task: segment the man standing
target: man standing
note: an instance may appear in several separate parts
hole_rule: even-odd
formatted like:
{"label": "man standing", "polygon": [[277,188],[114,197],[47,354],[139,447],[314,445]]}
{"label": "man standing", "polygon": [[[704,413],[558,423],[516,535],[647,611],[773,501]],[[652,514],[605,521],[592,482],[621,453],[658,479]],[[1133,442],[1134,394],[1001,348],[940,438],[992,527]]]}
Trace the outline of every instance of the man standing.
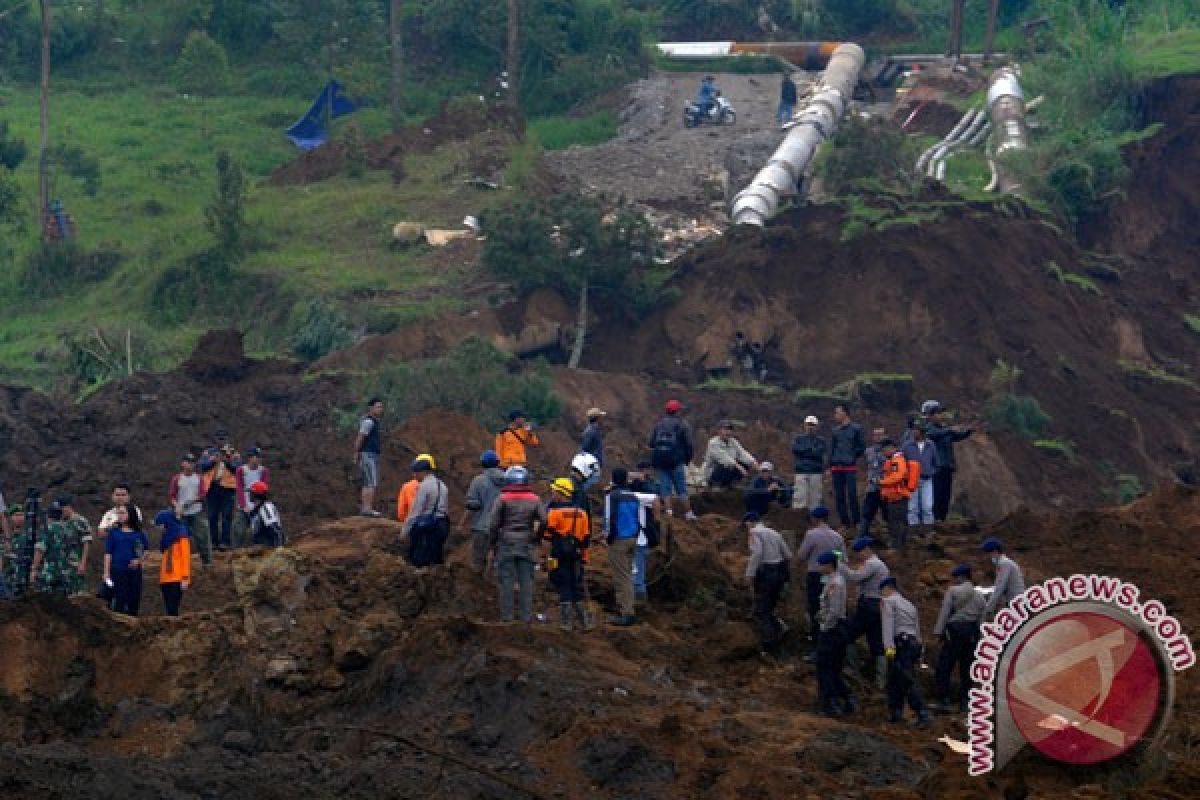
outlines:
{"label": "man standing", "polygon": [[651,463],[657,473],[659,485],[659,494],[664,500],[668,514],[672,514],[671,497],[678,497],[685,512],[685,520],[696,520],[688,499],[686,467],[693,459],[694,453],[690,427],[682,420],[683,406],[678,400],[671,399],[665,404],[665,416],[658,421],[652,430],[647,443],[651,451]]}
{"label": "man standing", "polygon": [[706,482],[711,487],[728,489],[748,475],[751,469],[757,468],[757,462],[733,435],[733,422],[723,419],[718,425],[718,434],[710,439],[707,446],[703,470]]}
{"label": "man standing", "polygon": [[177,517],[188,530],[192,551],[199,552],[204,566],[212,565],[212,545],[203,512],[203,506],[206,494],[202,478],[195,470],[195,457],[188,453],[181,460],[180,471],[171,477],[168,494],[170,504]]}
{"label": "man standing", "polygon": [[47,525],[42,537],[35,542],[29,581],[30,587],[40,592],[62,594],[69,597],[71,591],[67,560],[67,531],[62,521],[62,509],[56,502],[46,508]]}
{"label": "man standing", "polygon": [[70,595],[83,594],[86,590],[86,579],[88,564],[88,555],[93,537],[89,522],[84,516],[74,510],[72,496],[65,495],[58,498],[56,502],[62,511],[63,523],[67,530],[67,557],[68,571],[67,576]]}
{"label": "man standing", "polygon": [[939,708],[945,710],[951,708],[951,677],[957,665],[959,675],[958,708],[964,714],[968,709],[969,690],[971,686],[970,671],[976,646],[980,637],[980,628],[986,600],[973,584],[971,566],[959,563],[951,572],[954,584],[946,593],[933,633],[935,637],[942,640],[935,672],[935,690]]}
{"label": "man standing", "polygon": [[499,469],[499,460],[495,451],[489,450],[482,453],[480,461],[483,471],[474,477],[468,489],[465,500],[466,511],[472,515],[471,530],[471,565],[476,573],[482,574],[486,567],[488,552],[488,534],[492,509],[505,484],[504,470]]}
{"label": "man standing", "polygon": [[599,468],[593,475],[587,478],[584,485],[584,489],[590,489],[599,482],[604,462],[604,433],[602,425],[603,419],[607,416],[606,412],[598,408],[593,407],[587,411],[587,417],[588,423],[583,432],[581,439],[580,452],[589,454],[595,458]]}
{"label": "man standing", "polygon": [[448,490],[444,482],[439,479],[434,472],[436,465],[431,455],[417,458],[412,465],[412,472],[418,483],[417,493],[403,526],[403,535],[409,539],[409,562],[417,568],[444,563],[444,547],[448,533]]}
{"label": "man standing", "polygon": [[117,509],[123,506],[132,508],[140,520],[141,516],[140,508],[133,504],[130,486],[126,483],[122,482],[115,485],[111,495],[113,506],[102,517],[98,526],[98,537],[104,540],[108,531],[117,526]]}
{"label": "man standing", "polygon": [[933,514],[935,522],[943,522],[947,517],[952,499],[954,475],[956,467],[954,444],[967,438],[973,434],[973,428],[951,428],[946,421],[947,409],[939,404],[928,402],[922,406],[929,409],[931,422],[927,427],[926,435],[934,444],[937,450],[937,469],[934,474],[933,493]]}
{"label": "man standing", "polygon": [[822,481],[826,456],[826,442],[816,431],[819,423],[817,416],[809,415],[804,419],[804,431],[794,437],[791,448],[794,458],[795,488],[792,501],[792,509],[805,508],[811,510],[823,504],[823,488]]}
{"label": "man standing", "polygon": [[822,572],[818,558],[825,552],[846,552],[846,543],[844,537],[826,524],[830,512],[823,506],[819,506],[811,511],[811,516],[816,523],[816,527],[809,529],[805,534],[797,554],[798,560],[806,562],[807,570],[805,586],[809,624],[810,640],[813,645],[817,645],[819,627],[817,619],[822,589]]}
{"label": "man standing", "polygon": [[236,468],[232,463],[235,452],[233,446],[226,443],[215,456],[210,454],[199,466],[206,480],[206,499],[208,514],[208,527],[216,550],[228,550],[233,545],[232,536],[233,514],[237,492]]}
{"label": "man standing", "polygon": [[885,458],[882,451],[881,443],[887,436],[884,428],[875,428],[872,432],[872,444],[867,447],[865,453],[865,462],[867,469],[867,490],[865,494],[862,512],[862,519],[859,531],[860,536],[868,536],[876,514],[884,510],[879,486],[879,482],[882,475]]}
{"label": "man standing", "polygon": [[882,594],[883,640],[889,665],[887,683],[889,722],[898,723],[902,721],[905,700],[917,715],[917,726],[923,728],[929,726],[930,716],[923,702],[915,677],[915,670],[920,661],[922,649],[917,611],[914,605],[898,592],[896,578],[888,577],[881,582]]}
{"label": "man standing", "polygon": [[933,485],[938,462],[936,446],[926,436],[926,423],[917,420],[912,429],[912,437],[903,447],[903,455],[910,464],[916,462],[919,466],[919,478],[916,487],[910,495],[907,514],[907,522],[910,527],[923,526],[931,526],[934,521],[933,507],[934,495]]}
{"label": "man standing", "polygon": [[849,583],[857,584],[858,590],[855,612],[850,624],[849,641],[851,645],[860,636],[865,634],[870,654],[873,659],[874,673],[878,688],[884,688],[887,669],[882,634],[881,611],[881,582],[890,575],[888,567],[876,553],[878,543],[868,537],[860,537],[853,542],[851,548],[860,562],[854,569],[843,567],[843,574]]}
{"label": "man standing", "polygon": [[825,716],[837,716],[857,710],[857,705],[844,681],[842,674],[848,640],[846,616],[846,581],[838,571],[839,556],[828,550],[817,557],[817,564],[825,581],[820,596],[820,605],[817,616],[820,632],[817,644],[816,663],[819,705],[818,714]]}
{"label": "man standing", "polygon": [[880,479],[880,492],[885,505],[890,544],[893,548],[901,550],[905,548],[908,533],[907,516],[908,499],[910,494],[908,487],[908,468],[907,461],[892,439],[888,438],[880,442],[885,459],[882,475]]}
{"label": "man standing", "polygon": [[981,546],[982,551],[989,554],[996,571],[995,583],[985,605],[984,618],[989,619],[1000,610],[1007,606],[1013,599],[1025,591],[1025,584],[1022,571],[1016,562],[1005,554],[1003,543],[998,539],[993,537],[985,540]]}
{"label": "man standing", "polygon": [[360,515],[370,517],[378,517],[382,515],[374,508],[376,491],[380,481],[381,429],[381,420],[385,406],[380,398],[375,397],[368,400],[366,413],[360,420],[354,448],[354,464],[359,467],[362,485],[360,496]]}
{"label": "man standing", "polygon": [[830,453],[829,461],[835,501],[842,527],[857,526],[861,520],[857,490],[857,463],[865,451],[865,441],[861,426],[851,420],[847,405],[840,403],[834,409],[835,426],[831,434]]}
{"label": "man standing", "polygon": [[547,523],[547,512],[541,500],[529,489],[527,468],[515,465],[506,470],[506,485],[493,508],[489,528],[491,548],[494,555],[498,584],[501,621],[513,622],[514,586],[519,592],[518,608],[521,623],[530,624],[533,618],[533,587],[535,555],[541,535]]}
{"label": "man standing", "polygon": [[502,468],[506,469],[513,466],[528,467],[527,447],[535,448],[540,446],[540,439],[522,410],[512,410],[509,415],[509,424],[496,434],[495,447]]}
{"label": "man standing", "polygon": [[790,120],[793,114],[797,100],[797,88],[795,83],[789,73],[785,73],[781,81],[780,100],[777,116],[780,126]]}
{"label": "man standing", "polygon": [[742,519],[742,524],[748,533],[750,556],[744,576],[753,588],[753,613],[759,629],[760,645],[764,653],[775,654],[786,628],[775,612],[781,594],[790,577],[790,561],[793,555],[779,532],[765,526],[756,512],[747,512]]}
{"label": "man standing", "polygon": [[604,515],[608,555],[618,613],[609,619],[610,624],[625,627],[636,624],[635,605],[634,571],[637,542],[646,529],[646,507],[640,497],[630,489],[627,470],[623,467],[615,467],[612,473],[613,488],[605,498]]}
{"label": "man standing", "polygon": [[261,482],[271,486],[270,469],[262,463],[261,449],[254,447],[247,451],[247,461],[236,468],[236,484],[238,507],[243,516],[243,520],[248,530],[249,524],[249,515],[253,508],[251,497],[250,488],[253,484]]}

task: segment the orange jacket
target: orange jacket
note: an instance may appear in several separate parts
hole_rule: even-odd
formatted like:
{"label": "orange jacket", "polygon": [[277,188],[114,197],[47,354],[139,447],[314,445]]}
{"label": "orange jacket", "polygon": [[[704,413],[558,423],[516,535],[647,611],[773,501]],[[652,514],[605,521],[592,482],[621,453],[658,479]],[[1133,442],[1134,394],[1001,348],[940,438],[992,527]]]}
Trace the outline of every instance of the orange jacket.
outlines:
{"label": "orange jacket", "polygon": [[527,458],[526,447],[540,447],[540,440],[534,431],[521,428],[508,427],[496,434],[495,445],[495,451],[498,456],[501,468],[505,469],[511,466],[527,466]]}
{"label": "orange jacket", "polygon": [[181,536],[163,553],[160,568],[160,584],[182,582],[191,580],[191,550],[189,538],[185,536]]}
{"label": "orange jacket", "polygon": [[547,542],[558,536],[573,536],[580,540],[583,551],[582,560],[586,563],[588,559],[587,545],[590,539],[591,525],[588,513],[584,510],[571,505],[552,505],[547,508],[547,524],[542,536]]}
{"label": "orange jacket", "polygon": [[415,479],[411,479],[402,486],[397,495],[397,517],[400,522],[406,522],[416,497],[419,486],[419,481]]}
{"label": "orange jacket", "polygon": [[897,502],[905,500],[910,496],[911,492],[908,487],[908,463],[902,453],[898,451],[883,463],[882,474],[879,484],[882,497],[885,502]]}

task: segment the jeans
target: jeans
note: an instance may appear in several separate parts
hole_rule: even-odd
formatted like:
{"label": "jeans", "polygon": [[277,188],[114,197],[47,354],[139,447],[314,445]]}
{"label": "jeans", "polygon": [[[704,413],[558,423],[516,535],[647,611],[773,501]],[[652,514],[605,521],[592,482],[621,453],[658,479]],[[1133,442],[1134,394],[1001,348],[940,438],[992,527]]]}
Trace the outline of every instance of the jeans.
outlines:
{"label": "jeans", "polygon": [[139,611],[142,588],[142,571],[138,569],[115,569],[110,570],[113,583],[113,593],[112,608],[115,612],[137,617]]}
{"label": "jeans", "polygon": [[623,616],[635,616],[634,597],[633,571],[635,558],[636,538],[614,540],[608,547],[608,557],[613,583],[616,602],[619,614]]}
{"label": "jeans", "polygon": [[959,683],[957,695],[960,708],[966,709],[971,684],[970,670],[974,657],[974,652],[980,636],[979,623],[964,621],[952,621],[947,626],[936,665],[935,676],[935,691],[938,699],[944,702],[949,702],[951,695],[950,689],[952,675],[957,665],[959,675]]}
{"label": "jeans", "polygon": [[856,641],[858,637],[865,634],[869,650],[872,656],[877,658],[884,655],[882,635],[881,598],[860,597],[850,624],[850,643]]}
{"label": "jeans", "polygon": [[795,474],[795,489],[793,494],[791,508],[796,509],[806,508],[811,510],[822,504],[823,498],[823,476],[820,472],[813,474]]}
{"label": "jeans", "polygon": [[780,596],[787,581],[787,565],[783,562],[761,565],[754,576],[754,594],[753,615],[758,627],[760,643],[764,650],[771,650],[780,641],[782,630],[775,612]]}
{"label": "jeans", "polygon": [[860,520],[860,511],[857,490],[857,472],[843,472],[833,471],[832,475],[833,489],[837,510],[842,526],[857,525]]}
{"label": "jeans", "polygon": [[489,539],[490,537],[488,529],[471,531],[471,566],[477,573],[481,573],[486,569],[487,559],[490,543]]}
{"label": "jeans", "polygon": [[234,502],[236,491],[219,486],[211,486],[208,492],[206,501],[207,505],[208,528],[214,547],[229,547],[232,543],[232,533]]}
{"label": "jeans", "polygon": [[781,101],[778,108],[777,115],[778,121],[781,125],[786,122],[792,117],[794,110],[794,103],[783,101]]}
{"label": "jeans", "polygon": [[744,476],[742,471],[734,467],[730,467],[723,465],[715,465],[713,469],[708,482],[710,487],[715,488],[723,488],[727,489],[741,482]]}
{"label": "jeans", "polygon": [[203,565],[210,565],[212,561],[212,543],[210,538],[208,526],[204,518],[203,513],[199,511],[193,514],[186,514],[181,519],[188,531],[193,552],[199,552]]}
{"label": "jeans", "polygon": [[917,488],[909,498],[907,521],[910,526],[923,525],[931,525],[934,521],[933,505],[934,499],[934,481],[932,477],[921,478]]}
{"label": "jeans", "polygon": [[844,621],[829,630],[821,631],[818,638],[816,654],[816,666],[818,686],[818,696],[821,709],[829,710],[835,707],[835,701],[845,701],[850,699],[850,692],[842,677],[847,645],[847,639]]}
{"label": "jeans", "polygon": [[909,636],[901,636],[896,638],[896,653],[888,667],[887,686],[887,699],[889,711],[893,713],[900,713],[906,701],[913,711],[919,714],[925,712],[925,707],[915,677],[915,669],[919,662],[922,649],[920,642]]}
{"label": "jeans", "polygon": [[635,545],[632,573],[632,577],[635,597],[642,597],[646,596],[648,592],[646,580],[646,576],[647,562],[649,550],[648,546],[642,545]]}
{"label": "jeans", "polygon": [[902,549],[906,546],[908,531],[907,515],[909,499],[901,499],[896,501],[889,501],[886,505],[886,515],[890,546],[895,549]]}
{"label": "jeans", "polygon": [[666,497],[677,496],[683,498],[688,496],[685,465],[681,464],[670,469],[656,468],[659,497]]}
{"label": "jeans", "polygon": [[938,468],[933,477],[933,516],[935,521],[940,522],[944,521],[948,515],[953,493],[954,469]]}
{"label": "jeans", "polygon": [[181,603],[183,595],[182,583],[178,582],[160,584],[163,599],[164,607],[168,616],[176,617],[179,616]]}
{"label": "jeans", "polygon": [[510,544],[500,543],[497,548],[496,567],[498,581],[500,612],[502,621],[513,622],[514,584],[518,592],[518,611],[521,623],[531,623],[533,616],[532,605],[534,573],[534,561],[533,546],[529,544]]}

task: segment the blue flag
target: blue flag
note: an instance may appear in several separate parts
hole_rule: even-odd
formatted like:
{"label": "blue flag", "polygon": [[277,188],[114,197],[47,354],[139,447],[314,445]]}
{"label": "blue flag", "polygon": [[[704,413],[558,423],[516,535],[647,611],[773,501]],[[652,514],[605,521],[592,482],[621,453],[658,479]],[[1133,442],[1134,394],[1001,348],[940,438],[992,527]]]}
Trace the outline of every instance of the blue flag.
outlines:
{"label": "blue flag", "polygon": [[351,113],[358,109],[359,104],[344,95],[342,86],[338,82],[330,80],[326,85],[304,116],[285,131],[285,135],[299,148],[306,151],[316,149],[328,140],[328,125],[331,120]]}

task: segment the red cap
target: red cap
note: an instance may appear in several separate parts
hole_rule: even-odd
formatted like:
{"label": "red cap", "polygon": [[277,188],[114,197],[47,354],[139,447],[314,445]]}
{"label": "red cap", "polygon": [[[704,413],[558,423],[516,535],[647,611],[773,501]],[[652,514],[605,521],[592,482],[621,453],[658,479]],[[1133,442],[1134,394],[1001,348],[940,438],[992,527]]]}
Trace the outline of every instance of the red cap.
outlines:
{"label": "red cap", "polygon": [[262,481],[257,481],[250,486],[250,492],[254,494],[264,495],[268,493],[268,485]]}
{"label": "red cap", "polygon": [[683,405],[677,400],[673,399],[666,402],[665,409],[666,413],[672,414],[677,413],[683,410]]}

